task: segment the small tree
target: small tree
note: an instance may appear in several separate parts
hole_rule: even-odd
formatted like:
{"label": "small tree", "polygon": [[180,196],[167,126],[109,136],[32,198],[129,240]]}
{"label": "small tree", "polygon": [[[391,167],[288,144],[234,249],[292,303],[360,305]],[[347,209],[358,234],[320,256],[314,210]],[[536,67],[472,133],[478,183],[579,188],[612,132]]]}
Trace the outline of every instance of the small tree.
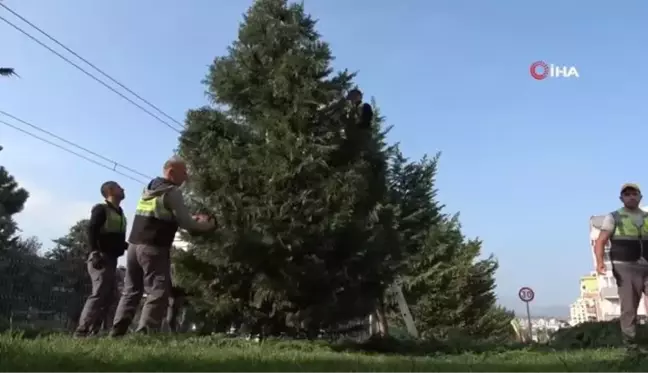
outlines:
{"label": "small tree", "polygon": [[75,324],[80,315],[85,297],[90,293],[91,282],[87,272],[87,266],[86,261],[88,253],[87,235],[89,220],[83,219],[74,224],[66,235],[53,241],[56,246],[44,255],[50,261],[49,265],[54,277],[53,287],[57,289],[56,309],[67,314],[69,324]]}
{"label": "small tree", "polygon": [[42,248],[42,244],[35,235],[30,237],[25,238],[19,237],[15,245],[15,250],[23,254],[31,256],[38,256]]}
{"label": "small tree", "polygon": [[[16,244],[17,238],[16,234],[18,230],[17,225],[13,219],[14,215],[22,211],[29,196],[29,194],[24,188],[20,188],[17,182],[11,174],[2,166],[0,166],[0,251],[7,250]],[[0,146],[0,151],[3,149]]]}
{"label": "small tree", "polygon": [[46,282],[43,278],[43,264],[41,259],[36,255],[41,245],[34,238],[22,239],[18,236],[18,227],[13,216],[22,211],[29,195],[25,189],[20,187],[14,178],[4,167],[0,166],[0,293],[4,299],[0,304],[0,315],[7,318],[17,316],[24,313],[38,298],[38,287]]}

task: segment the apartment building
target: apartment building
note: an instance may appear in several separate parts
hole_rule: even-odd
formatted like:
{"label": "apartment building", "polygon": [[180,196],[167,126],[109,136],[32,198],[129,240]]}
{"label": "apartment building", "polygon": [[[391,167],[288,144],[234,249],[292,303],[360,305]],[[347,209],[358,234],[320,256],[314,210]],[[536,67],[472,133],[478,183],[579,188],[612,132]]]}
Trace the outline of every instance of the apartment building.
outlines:
{"label": "apartment building", "polygon": [[[616,282],[612,274],[612,265],[609,256],[609,251],[610,245],[608,241],[606,245],[604,255],[607,272],[605,275],[593,274],[597,278],[598,292],[597,303],[598,311],[597,309],[598,320],[604,321],[618,318],[620,314],[620,307],[617,287]],[[594,267],[595,266],[594,243],[600,232],[599,228],[605,215],[597,215],[590,218],[590,250],[592,257]],[[647,313],[648,301],[644,295],[643,300],[638,309],[639,316],[645,317]],[[646,211],[646,208],[641,208]]]}
{"label": "apartment building", "polygon": [[[555,318],[547,318],[541,317],[539,318],[532,318],[531,322],[532,332],[532,340],[537,342],[546,341],[551,334],[562,328],[569,327],[569,323]],[[527,318],[514,318],[511,323],[519,338],[524,339],[528,334],[528,322]]]}
{"label": "apartment building", "polygon": [[570,324],[575,325],[589,321],[596,321],[600,319],[599,292],[599,286],[597,277],[595,272],[593,272],[588,275],[580,278],[580,292],[579,296],[575,302],[570,305]]}

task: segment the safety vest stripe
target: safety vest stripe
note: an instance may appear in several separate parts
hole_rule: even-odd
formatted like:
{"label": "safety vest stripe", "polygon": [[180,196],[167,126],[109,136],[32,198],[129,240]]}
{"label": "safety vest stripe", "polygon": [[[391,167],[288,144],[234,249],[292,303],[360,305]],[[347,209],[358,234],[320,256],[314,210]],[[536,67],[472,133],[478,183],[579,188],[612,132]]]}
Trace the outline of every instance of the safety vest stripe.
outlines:
{"label": "safety vest stripe", "polygon": [[[610,240],[613,241],[636,241],[640,238],[637,236],[616,236],[616,235]],[[645,240],[648,240],[648,237],[646,237]]]}
{"label": "safety vest stripe", "polygon": [[173,221],[174,219],[173,213],[165,207],[163,202],[164,194],[155,197],[150,199],[140,199],[136,208],[135,215],[144,217],[148,217],[155,218],[160,220],[169,221]]}
{"label": "safety vest stripe", "polygon": [[156,216],[155,211],[148,211],[140,210],[136,210],[135,213],[136,215],[149,216]]}

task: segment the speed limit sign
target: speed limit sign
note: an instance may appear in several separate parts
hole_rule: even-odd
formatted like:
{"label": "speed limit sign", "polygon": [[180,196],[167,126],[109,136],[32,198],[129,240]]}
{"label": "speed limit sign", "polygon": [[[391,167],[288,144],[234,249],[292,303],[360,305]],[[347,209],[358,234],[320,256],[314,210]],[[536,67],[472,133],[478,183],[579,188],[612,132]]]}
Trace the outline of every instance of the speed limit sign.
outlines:
{"label": "speed limit sign", "polygon": [[527,287],[523,287],[519,290],[518,294],[520,299],[524,302],[528,303],[532,301],[534,301],[533,300],[535,296],[534,292],[531,288]]}

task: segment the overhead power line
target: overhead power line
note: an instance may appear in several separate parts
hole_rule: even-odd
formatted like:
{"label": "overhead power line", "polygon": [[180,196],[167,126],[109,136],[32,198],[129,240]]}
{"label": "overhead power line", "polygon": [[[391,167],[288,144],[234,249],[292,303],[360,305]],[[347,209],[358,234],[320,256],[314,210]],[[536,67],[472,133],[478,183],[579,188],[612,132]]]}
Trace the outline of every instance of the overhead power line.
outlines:
{"label": "overhead power line", "polygon": [[[103,160],[114,164],[119,165],[119,163],[102,155],[98,153],[81,146],[71,141],[61,137],[53,133],[33,124],[15,116],[5,111],[0,110],[0,114],[7,116],[42,133],[44,133],[56,139],[83,151],[102,159]],[[128,167],[120,165],[123,169],[148,179],[152,178],[151,177],[138,171]]]}
{"label": "overhead power line", "polygon": [[0,6],[4,8],[9,12],[30,26],[55,43],[88,65],[108,79],[154,109],[163,116],[183,128],[183,124],[152,103],[135,92],[89,61],[48,33],[21,15],[4,4],[0,3]]}
{"label": "overhead power line", "polygon": [[[34,138],[49,144],[60,149],[103,168],[107,169],[142,184],[146,184],[147,181],[144,181],[138,177],[148,180],[153,178],[147,175],[104,156],[48,131],[40,127],[19,118],[1,110],[0,113],[36,130],[80,150],[88,153],[111,164],[111,166],[105,164],[50,140],[30,132],[6,121],[0,119],[0,123]],[[119,170],[119,168],[139,176],[135,177]]]}
{"label": "overhead power line", "polygon": [[[178,128],[125,95],[60,53],[41,41],[31,34],[4,17],[0,15],[0,19],[41,46],[57,56],[83,73],[133,105],[176,132],[181,134],[181,129]],[[1,6],[20,19],[81,60],[118,85],[157,111],[164,116],[168,118],[182,128],[183,124],[174,119],[160,109],[131,90],[121,83],[104,72],[93,64],[86,60],[32,23],[12,10],[4,4],[0,3],[0,8]]]}
{"label": "overhead power line", "polygon": [[78,157],[99,166],[114,172],[139,183],[144,184],[146,183],[132,176],[117,170],[117,168],[120,164],[115,163],[113,167],[108,166],[72,150],[66,148],[62,146],[44,138],[29,132],[5,121],[0,119],[0,124],[2,124],[21,132],[27,135],[49,144]]}

